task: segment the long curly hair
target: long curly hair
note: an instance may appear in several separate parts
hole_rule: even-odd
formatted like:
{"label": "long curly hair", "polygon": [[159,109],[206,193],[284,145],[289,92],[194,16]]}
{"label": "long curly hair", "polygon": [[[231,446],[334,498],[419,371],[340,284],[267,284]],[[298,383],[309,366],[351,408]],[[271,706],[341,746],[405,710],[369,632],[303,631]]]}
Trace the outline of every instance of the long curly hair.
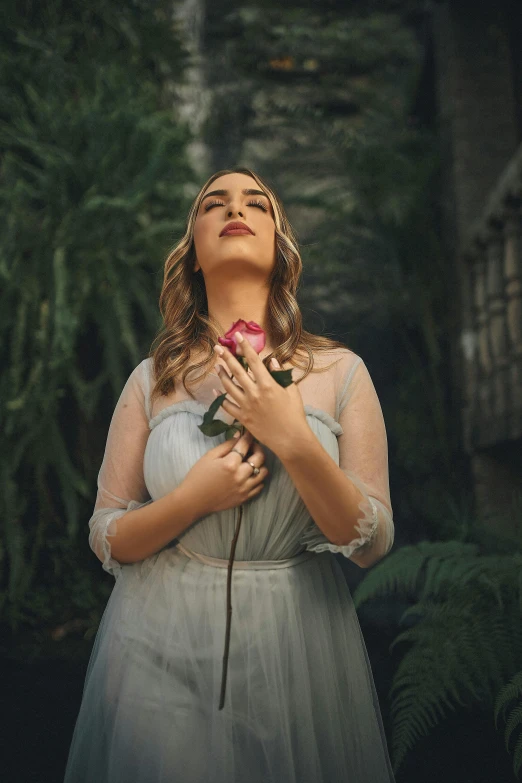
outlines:
{"label": "long curly hair", "polygon": [[[270,276],[266,326],[277,348],[263,359],[266,368],[274,355],[282,367],[287,362],[306,371],[301,380],[311,372],[320,372],[329,368],[314,369],[314,352],[348,347],[338,341],[310,333],[303,329],[301,311],[295,298],[302,270],[302,263],[296,237],[280,200],[271,187],[249,168],[233,168],[215,172],[201,188],[188,213],[185,235],[169,253],[164,264],[164,278],[159,300],[159,307],[163,320],[163,325],[153,341],[149,355],[153,360],[155,383],[150,398],[169,395],[175,389],[175,379],[180,378],[187,393],[194,399],[194,395],[187,385],[187,374],[201,368],[203,372],[189,381],[189,386],[198,382],[215,363],[214,346],[222,333],[216,320],[209,315],[204,279],[201,269],[194,273],[193,269],[196,259],[193,235],[195,222],[203,195],[212,182],[223,175],[234,173],[246,174],[254,179],[267,195],[273,207],[276,239],[276,262]],[[203,350],[203,360],[190,364],[191,351]]]}

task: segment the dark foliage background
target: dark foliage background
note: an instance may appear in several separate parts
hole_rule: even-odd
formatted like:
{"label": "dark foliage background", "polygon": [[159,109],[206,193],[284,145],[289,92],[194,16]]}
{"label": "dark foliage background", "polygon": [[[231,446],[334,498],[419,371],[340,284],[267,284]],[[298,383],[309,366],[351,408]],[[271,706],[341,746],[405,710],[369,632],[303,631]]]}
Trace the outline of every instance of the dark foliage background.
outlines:
{"label": "dark foliage background", "polygon": [[77,629],[95,627],[110,588],[86,548],[86,520],[90,516],[97,473],[114,404],[130,370],[142,359],[159,324],[158,301],[162,257],[182,229],[193,175],[184,151],[191,133],[176,120],[165,96],[167,83],[179,74],[186,56],[168,17],[168,5],[145,0],[125,5],[107,2],[55,2],[4,5],[0,31],[0,136],[1,150],[0,209],[3,228],[0,239],[0,354],[3,371],[0,377],[2,447],[1,471],[1,560],[3,568],[0,596],[3,623],[21,637],[29,630],[32,654],[50,639],[55,626],[73,620]]}
{"label": "dark foliage background", "polygon": [[[299,296],[307,329],[337,337],[366,359],[381,401],[388,432],[391,493],[396,523],[395,551],[367,573],[342,560],[365,633],[399,781],[509,781],[522,762],[520,719],[521,606],[520,541],[503,541],[479,524],[473,505],[468,460],[461,443],[460,398],[451,376],[452,295],[453,271],[441,231],[442,142],[437,124],[430,45],[430,4],[404,0],[275,2],[262,0],[231,6],[218,0],[193,6],[203,15],[198,63],[191,58],[190,28],[172,15],[188,4],[146,0],[118,4],[113,0],[4,2],[0,10],[0,373],[0,640],[19,723],[13,722],[12,738],[33,703],[19,698],[27,680],[40,705],[53,702],[63,748],[42,742],[39,780],[58,780],[76,713],[67,697],[74,692],[79,707],[82,679],[94,636],[114,583],[88,548],[87,532],[110,416],[128,374],[145,355],[160,324],[157,304],[164,257],[181,233],[189,204],[204,178],[218,168],[243,164],[258,170],[280,193],[300,238],[305,270]],[[183,120],[178,88],[194,66],[199,69],[210,106],[196,140],[193,124]],[[193,171],[189,149],[195,140],[209,153],[209,172]],[[17,779],[30,778],[34,767],[17,755]]]}

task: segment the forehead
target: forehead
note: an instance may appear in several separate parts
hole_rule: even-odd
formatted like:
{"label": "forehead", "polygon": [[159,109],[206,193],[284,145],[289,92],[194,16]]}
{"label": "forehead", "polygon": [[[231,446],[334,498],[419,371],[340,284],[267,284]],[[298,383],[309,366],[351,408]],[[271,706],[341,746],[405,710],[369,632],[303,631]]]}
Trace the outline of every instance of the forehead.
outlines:
{"label": "forehead", "polygon": [[211,191],[219,189],[225,189],[230,190],[248,188],[255,188],[260,190],[264,189],[257,183],[255,179],[247,175],[238,173],[234,173],[221,176],[214,180],[206,189],[204,194]]}

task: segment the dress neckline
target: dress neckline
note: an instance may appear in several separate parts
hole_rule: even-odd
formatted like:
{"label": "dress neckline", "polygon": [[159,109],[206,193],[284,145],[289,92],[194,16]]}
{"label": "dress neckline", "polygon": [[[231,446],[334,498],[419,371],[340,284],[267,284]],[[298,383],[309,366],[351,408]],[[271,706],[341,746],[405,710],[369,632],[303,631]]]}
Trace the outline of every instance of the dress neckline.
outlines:
{"label": "dress neckline", "polygon": [[[161,422],[173,414],[180,412],[185,412],[192,413],[203,416],[208,409],[209,405],[193,399],[184,399],[172,403],[164,408],[149,420],[149,429],[152,430]],[[320,421],[327,426],[334,435],[339,436],[343,434],[342,426],[327,412],[321,409],[305,403],[304,407],[305,415],[313,417]],[[215,418],[221,418],[218,414]]]}

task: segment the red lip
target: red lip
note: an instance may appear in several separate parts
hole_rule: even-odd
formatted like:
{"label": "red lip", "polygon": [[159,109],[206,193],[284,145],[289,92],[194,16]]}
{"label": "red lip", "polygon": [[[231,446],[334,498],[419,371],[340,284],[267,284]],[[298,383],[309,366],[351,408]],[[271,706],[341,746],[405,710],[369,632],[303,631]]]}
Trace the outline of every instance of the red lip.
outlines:
{"label": "red lip", "polygon": [[229,233],[238,234],[245,234],[243,233],[255,234],[245,223],[237,221],[232,221],[225,226],[221,231],[220,236],[225,235]]}

